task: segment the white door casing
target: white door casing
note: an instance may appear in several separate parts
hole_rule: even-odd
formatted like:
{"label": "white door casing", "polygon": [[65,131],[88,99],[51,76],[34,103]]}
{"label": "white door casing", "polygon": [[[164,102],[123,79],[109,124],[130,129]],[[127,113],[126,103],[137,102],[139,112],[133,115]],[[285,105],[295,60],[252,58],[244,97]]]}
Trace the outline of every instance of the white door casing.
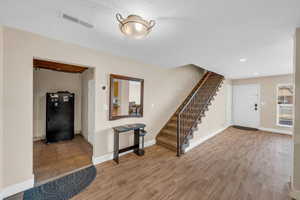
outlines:
{"label": "white door casing", "polygon": [[93,80],[89,80],[88,83],[88,140],[90,144],[94,144],[95,125],[95,81]]}

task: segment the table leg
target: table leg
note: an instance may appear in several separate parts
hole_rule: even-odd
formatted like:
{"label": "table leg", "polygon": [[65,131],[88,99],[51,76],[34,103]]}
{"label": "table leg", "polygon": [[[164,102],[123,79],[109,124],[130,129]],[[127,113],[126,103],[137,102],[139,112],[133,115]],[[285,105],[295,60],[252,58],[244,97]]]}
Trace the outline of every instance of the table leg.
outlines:
{"label": "table leg", "polygon": [[140,129],[136,129],[135,131],[134,129],[134,145],[137,146],[138,146],[138,148],[135,148],[134,151],[135,154],[139,155],[139,147],[140,140],[139,139]]}
{"label": "table leg", "polygon": [[134,129],[134,146],[136,146],[138,147],[134,149],[134,153],[138,155],[139,156],[143,156],[144,154],[144,150],[142,149],[140,149],[140,129],[136,129],[135,131]]}
{"label": "table leg", "polygon": [[117,161],[115,162],[119,164],[119,133],[116,131],[114,131],[114,160]]}

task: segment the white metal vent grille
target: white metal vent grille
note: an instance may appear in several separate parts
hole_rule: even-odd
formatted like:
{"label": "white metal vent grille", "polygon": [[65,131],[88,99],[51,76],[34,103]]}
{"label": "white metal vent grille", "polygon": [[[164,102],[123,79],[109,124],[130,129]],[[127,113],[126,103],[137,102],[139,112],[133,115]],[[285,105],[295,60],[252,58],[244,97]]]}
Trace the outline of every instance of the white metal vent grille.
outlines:
{"label": "white metal vent grille", "polygon": [[64,13],[63,12],[62,17],[63,19],[76,23],[88,28],[92,28],[94,27],[93,25],[89,23],[84,21],[77,18]]}

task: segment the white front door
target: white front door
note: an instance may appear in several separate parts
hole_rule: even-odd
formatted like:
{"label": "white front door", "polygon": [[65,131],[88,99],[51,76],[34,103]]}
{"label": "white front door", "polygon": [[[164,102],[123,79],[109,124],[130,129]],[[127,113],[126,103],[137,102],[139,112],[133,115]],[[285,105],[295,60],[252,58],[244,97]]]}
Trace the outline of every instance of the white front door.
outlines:
{"label": "white front door", "polygon": [[233,102],[232,106],[233,110],[233,124],[235,125],[254,128],[259,128],[260,122],[260,86],[257,84],[252,84],[250,85],[237,85],[233,86]]}

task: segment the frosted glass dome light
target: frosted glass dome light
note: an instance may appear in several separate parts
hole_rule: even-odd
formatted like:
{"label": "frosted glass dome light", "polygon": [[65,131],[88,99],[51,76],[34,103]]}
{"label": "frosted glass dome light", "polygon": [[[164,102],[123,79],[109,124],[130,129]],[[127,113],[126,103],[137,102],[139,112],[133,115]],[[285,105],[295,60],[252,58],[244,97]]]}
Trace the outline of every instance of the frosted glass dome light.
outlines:
{"label": "frosted glass dome light", "polygon": [[119,25],[121,32],[127,36],[137,39],[143,38],[150,33],[155,24],[155,21],[153,20],[147,21],[145,20],[141,17],[137,15],[130,15],[126,18],[124,19],[121,14],[117,14],[116,17],[119,22]]}

